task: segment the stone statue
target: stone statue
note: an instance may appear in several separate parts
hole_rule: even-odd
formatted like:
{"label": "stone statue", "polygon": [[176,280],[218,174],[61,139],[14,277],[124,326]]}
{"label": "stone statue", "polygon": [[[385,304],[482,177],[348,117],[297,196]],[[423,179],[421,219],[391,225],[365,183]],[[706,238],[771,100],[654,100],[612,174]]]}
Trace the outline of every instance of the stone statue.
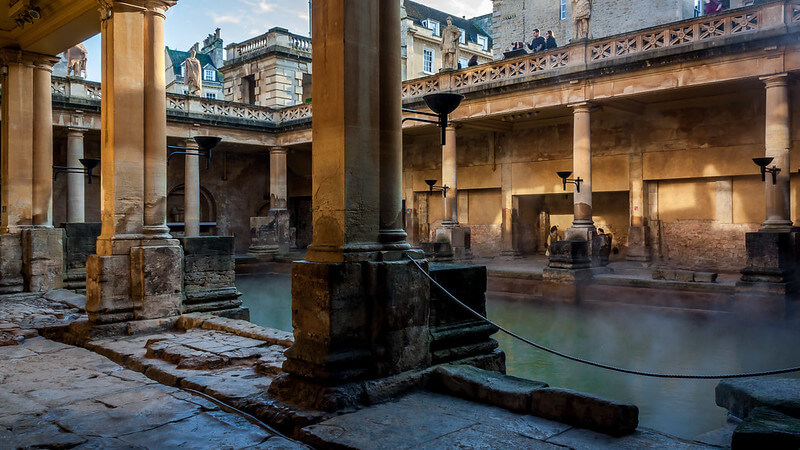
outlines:
{"label": "stone statue", "polygon": [[196,52],[193,48],[190,52],[190,56],[184,61],[184,77],[188,92],[189,95],[193,95],[202,96],[202,69],[199,61],[196,57]]}
{"label": "stone statue", "polygon": [[73,47],[72,47],[65,52],[65,56],[67,60],[67,76],[86,77],[87,50],[84,45],[81,43]]}
{"label": "stone statue", "polygon": [[442,67],[443,70],[449,70],[457,69],[459,53],[459,42],[461,35],[461,30],[452,24],[452,18],[448,16],[447,19],[447,26],[442,31],[442,58],[443,62]]}
{"label": "stone statue", "polygon": [[573,32],[574,39],[589,39],[589,29],[592,5],[591,0],[572,0]]}

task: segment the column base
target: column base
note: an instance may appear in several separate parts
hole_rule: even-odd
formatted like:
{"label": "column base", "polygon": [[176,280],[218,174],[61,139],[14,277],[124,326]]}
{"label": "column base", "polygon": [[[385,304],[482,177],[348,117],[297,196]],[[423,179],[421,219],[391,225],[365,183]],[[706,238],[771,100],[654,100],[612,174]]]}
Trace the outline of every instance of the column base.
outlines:
{"label": "column base", "polygon": [[96,252],[96,241],[101,232],[101,222],[67,222],[60,225],[64,229],[65,271],[64,284],[66,289],[85,289],[86,283],[86,264],[88,257]]}
{"label": "column base", "polygon": [[457,222],[442,223],[442,226],[435,230],[435,242],[438,243],[446,242],[450,244],[452,251],[454,260],[463,260],[472,258],[472,254],[470,242],[471,233],[468,227],[459,226]]}
{"label": "column base", "polygon": [[284,254],[288,253],[292,245],[291,236],[291,231],[289,225],[289,211],[285,210],[270,210],[267,216],[250,217],[250,240],[251,244],[248,250],[248,254],[263,260],[272,260],[276,254]]}
{"label": "column base", "polygon": [[[180,314],[182,269],[182,250],[177,240],[154,240],[143,246],[141,240],[130,246],[127,254],[116,254],[108,256],[92,255],[87,260],[87,301],[86,308],[90,321],[97,323],[109,323],[122,321],[156,319],[176,316]],[[120,243],[119,247],[125,247],[130,244]]]}
{"label": "column base", "polygon": [[240,309],[238,317],[249,321],[249,310],[241,307],[242,303],[239,298],[242,294],[235,285],[234,236],[204,236],[202,237],[186,237],[178,239],[183,249],[184,259],[183,289],[184,299],[181,309],[182,313],[201,312],[210,312]]}
{"label": "column base", "polygon": [[24,291],[25,281],[23,275],[23,257],[21,231],[13,233],[8,233],[0,234],[0,294],[11,293]]}
{"label": "column base", "polygon": [[630,261],[647,262],[651,261],[651,254],[649,244],[649,228],[644,226],[629,226],[628,243],[628,248],[626,260]]}
{"label": "column base", "polygon": [[800,286],[798,282],[797,251],[800,247],[800,233],[796,231],[790,232],[778,232],[760,231],[746,234],[747,267],[741,270],[742,276],[736,287],[734,312],[749,317],[782,318],[795,314],[796,306],[800,298]]}
{"label": "column base", "polygon": [[25,284],[25,290],[29,292],[42,292],[52,289],[58,289],[63,287],[64,248],[63,239],[64,230],[59,228],[44,227],[40,228],[31,228],[23,229],[21,233],[23,269]]}
{"label": "column base", "polygon": [[572,270],[577,269],[583,269],[591,267],[591,261],[589,255],[590,242],[582,240],[565,240],[561,241],[551,242],[548,266],[550,268],[568,269]]}
{"label": "column base", "polygon": [[325,263],[298,261],[292,264],[292,305],[295,343],[285,352],[287,358],[283,366],[288,384],[298,386],[298,390],[282,389],[280,383],[269,390],[301,404],[314,404],[320,399],[305,395],[311,392],[306,386],[337,386],[362,380],[382,378],[430,366],[430,333],[428,323],[430,288],[426,276],[409,261],[383,262],[364,261],[360,262]]}

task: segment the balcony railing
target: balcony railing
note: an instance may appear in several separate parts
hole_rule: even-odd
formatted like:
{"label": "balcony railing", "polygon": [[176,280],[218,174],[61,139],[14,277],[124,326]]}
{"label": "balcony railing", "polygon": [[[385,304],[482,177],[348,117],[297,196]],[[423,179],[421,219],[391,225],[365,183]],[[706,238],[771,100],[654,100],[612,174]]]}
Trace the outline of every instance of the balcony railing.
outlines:
{"label": "balcony railing", "polygon": [[[589,68],[594,64],[641,55],[651,55],[660,50],[673,48],[677,51],[694,49],[692,44],[706,41],[723,40],[732,36],[785,27],[800,22],[800,0],[784,0],[682,21],[610,37],[571,44],[552,50],[448,72],[404,82],[402,86],[402,98],[407,101],[413,101],[426,94],[441,91],[462,91],[506,81],[524,80],[531,76],[567,68]],[[278,109],[175,94],[167,94],[168,112],[215,118],[219,120],[241,120],[262,122],[266,126],[279,126],[311,118],[312,108],[309,103]],[[101,100],[100,83],[74,79],[52,77],[52,91],[54,98],[77,99],[78,103]],[[297,50],[311,52],[311,42],[309,38],[293,35],[280,29],[273,29],[268,33],[235,46],[234,50],[243,55],[268,46],[268,34],[285,36],[289,45]]]}
{"label": "balcony railing", "polygon": [[310,58],[312,49],[311,39],[307,37],[293,34],[282,28],[273,28],[266,33],[243,42],[232,44],[226,47],[228,61],[233,61],[255,55],[272,48],[281,47],[292,50]]}

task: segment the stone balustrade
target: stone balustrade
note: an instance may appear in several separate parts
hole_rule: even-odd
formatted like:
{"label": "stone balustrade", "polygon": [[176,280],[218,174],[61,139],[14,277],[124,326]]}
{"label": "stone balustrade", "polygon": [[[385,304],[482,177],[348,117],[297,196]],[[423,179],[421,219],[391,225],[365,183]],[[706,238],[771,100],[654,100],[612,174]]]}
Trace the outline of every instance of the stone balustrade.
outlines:
{"label": "stone balustrade", "polygon": [[[402,84],[402,96],[405,102],[415,102],[427,94],[442,91],[462,92],[504,83],[522,82],[536,76],[589,69],[629,58],[647,58],[657,55],[659,51],[684,52],[696,50],[698,45],[705,46],[724,44],[736,36],[748,34],[747,39],[751,39],[760,32],[779,32],[800,22],[800,0],[783,0],[672,23],[628,33],[599,39],[575,42],[547,52],[541,52],[407,81]],[[167,93],[168,116],[201,116],[220,121],[255,121],[267,126],[274,127],[310,120],[312,112],[311,104],[303,104],[277,109],[246,104]],[[280,46],[311,54],[311,40],[279,28],[273,28],[265,34],[227,48],[229,58],[242,58],[273,46]],[[53,96],[67,102],[84,103],[101,100],[100,83],[71,78],[52,77]]]}
{"label": "stone balustrade", "polygon": [[312,49],[310,38],[294,34],[283,28],[276,27],[263,34],[240,43],[236,43],[226,46],[227,61],[235,61],[249,58],[275,48],[280,47],[300,53],[310,58]]}

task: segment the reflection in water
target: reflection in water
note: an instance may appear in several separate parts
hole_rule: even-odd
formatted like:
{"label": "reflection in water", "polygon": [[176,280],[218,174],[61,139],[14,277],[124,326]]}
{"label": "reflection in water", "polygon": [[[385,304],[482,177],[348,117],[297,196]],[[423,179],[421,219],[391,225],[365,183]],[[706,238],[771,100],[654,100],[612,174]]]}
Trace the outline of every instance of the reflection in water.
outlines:
{"label": "reflection in water", "polygon": [[287,274],[272,274],[242,275],[236,275],[235,285],[243,294],[241,298],[243,305],[250,309],[250,320],[257,325],[287,331],[292,331],[291,312],[291,276]]}
{"label": "reflection in water", "polygon": [[[590,309],[519,302],[490,298],[486,304],[489,317],[504,326],[540,344],[580,357],[622,367],[655,372],[690,373],[724,373],[765,370],[800,365],[800,347],[791,344],[800,341],[800,330],[780,325],[746,325],[726,320],[693,320],[683,315],[646,313],[628,309]],[[637,405],[640,410],[640,425],[681,437],[690,438],[722,426],[727,411],[715,405],[714,390],[718,380],[681,380],[649,378],[613,372],[565,360],[533,348],[502,333],[494,335],[506,353],[508,374],[546,382],[550,385],[578,390]],[[236,285],[244,293],[243,304],[251,309],[251,321],[262,326],[291,331],[291,277],[287,274],[237,276]]]}

